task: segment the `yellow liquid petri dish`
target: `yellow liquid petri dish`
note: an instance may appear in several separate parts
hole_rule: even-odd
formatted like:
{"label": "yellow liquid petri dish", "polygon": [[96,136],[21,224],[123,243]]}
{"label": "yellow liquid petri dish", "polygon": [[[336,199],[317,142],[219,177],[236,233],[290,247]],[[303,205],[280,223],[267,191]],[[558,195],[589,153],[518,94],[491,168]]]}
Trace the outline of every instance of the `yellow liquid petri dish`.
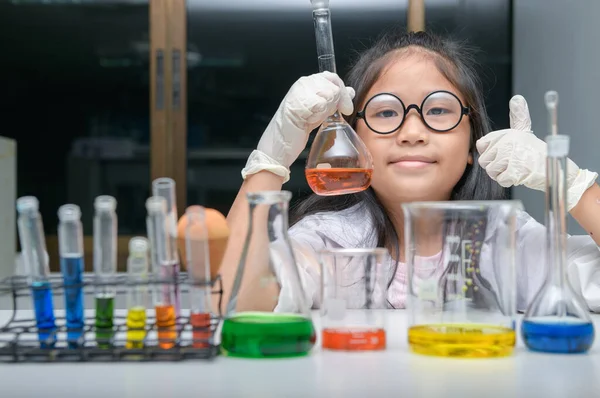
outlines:
{"label": "yellow liquid petri dish", "polygon": [[516,334],[513,329],[499,326],[472,324],[431,324],[410,327],[408,333],[408,340],[411,350],[416,353],[435,356],[465,358],[482,358],[503,357],[511,355],[516,343]]}

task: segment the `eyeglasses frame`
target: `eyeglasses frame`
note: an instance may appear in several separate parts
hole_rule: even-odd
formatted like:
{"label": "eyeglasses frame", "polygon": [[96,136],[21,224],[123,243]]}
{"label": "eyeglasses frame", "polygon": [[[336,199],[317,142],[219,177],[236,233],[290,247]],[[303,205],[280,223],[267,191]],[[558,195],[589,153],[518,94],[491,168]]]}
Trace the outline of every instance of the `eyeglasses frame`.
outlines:
{"label": "eyeglasses frame", "polygon": [[[463,105],[461,100],[452,92],[444,90],[437,90],[427,95],[423,100],[420,107],[416,104],[410,104],[407,108],[404,103],[397,95],[390,93],[380,93],[375,95],[369,99],[363,108],[363,110],[356,113],[356,118],[363,119],[370,130],[378,134],[385,135],[391,134],[401,128],[406,119],[407,114],[411,109],[415,109],[418,113],[423,123],[430,129],[436,132],[447,132],[457,127],[461,122],[465,115],[470,115],[471,108]],[[427,123],[422,113],[422,109],[426,101],[433,95],[439,93],[445,93],[451,95],[459,102],[461,109],[460,117],[457,123],[450,128],[443,130],[439,130],[432,127]],[[404,114],[401,123],[395,128],[387,132],[379,132],[370,126],[365,115],[366,108],[372,100],[383,95],[388,95],[398,99],[404,110]]]}

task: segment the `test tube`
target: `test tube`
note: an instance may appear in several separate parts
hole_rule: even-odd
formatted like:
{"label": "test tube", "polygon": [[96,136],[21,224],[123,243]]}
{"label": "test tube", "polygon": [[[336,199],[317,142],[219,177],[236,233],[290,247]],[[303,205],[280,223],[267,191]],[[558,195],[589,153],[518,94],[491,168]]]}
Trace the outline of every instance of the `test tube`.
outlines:
{"label": "test tube", "polygon": [[211,321],[211,287],[210,283],[211,279],[208,240],[208,233],[205,218],[205,208],[201,206],[191,206],[186,209],[186,214],[188,221],[185,231],[185,247],[189,282],[190,310],[190,322],[192,326],[193,348],[205,348],[209,346],[211,337],[210,325]]}
{"label": "test tube", "polygon": [[127,325],[127,337],[126,348],[131,349],[138,349],[143,348],[146,335],[146,327],[147,287],[142,283],[147,282],[148,276],[148,254],[149,244],[147,239],[143,237],[133,237],[129,242],[129,254],[127,262],[128,281],[131,285],[128,290],[128,297],[127,302],[128,310],[126,323]]}
{"label": "test tube", "polygon": [[[178,217],[175,187],[175,182],[173,179],[164,177],[153,180],[152,185],[153,196],[163,197],[166,201],[166,221],[164,225],[167,239],[166,249],[166,261],[168,262],[162,265],[170,267],[168,271],[172,274],[175,281],[177,282],[180,269],[179,254],[178,256],[177,245],[178,232],[177,227]],[[173,284],[174,303],[176,317],[180,317],[180,293],[178,283]]]}
{"label": "test tube", "polygon": [[36,197],[30,196],[17,198],[16,204],[18,215],[18,230],[20,241],[22,259],[28,272],[32,295],[36,320],[36,325],[41,348],[50,348],[54,347],[56,340],[55,330],[56,332],[51,285],[49,279],[49,270],[42,218],[39,212],[39,203]]}
{"label": "test tube", "polygon": [[156,323],[158,330],[159,346],[164,349],[172,348],[175,344],[176,336],[176,317],[174,303],[174,282],[172,270],[172,264],[168,261],[167,250],[169,246],[169,240],[166,234],[165,224],[167,221],[166,202],[165,198],[158,196],[152,196],[146,200],[147,218],[147,232],[150,243],[151,251],[152,273],[163,282],[157,284],[154,290],[154,304],[156,315]]}
{"label": "test tube", "polygon": [[117,203],[115,197],[103,195],[96,198],[94,202],[95,213],[93,223],[94,259],[94,268],[96,283],[95,301],[96,313],[95,319],[96,333],[96,340],[99,347],[108,348],[113,334],[113,323],[115,288],[113,284],[117,268],[117,220],[116,209]]}
{"label": "test tube", "polygon": [[60,262],[65,290],[65,300],[67,332],[67,338],[69,347],[74,348],[78,347],[83,334],[84,320],[83,285],[83,271],[84,267],[83,252],[83,237],[81,219],[81,214],[79,206],[72,204],[67,204],[60,207],[58,213],[59,220],[58,229],[58,235]]}

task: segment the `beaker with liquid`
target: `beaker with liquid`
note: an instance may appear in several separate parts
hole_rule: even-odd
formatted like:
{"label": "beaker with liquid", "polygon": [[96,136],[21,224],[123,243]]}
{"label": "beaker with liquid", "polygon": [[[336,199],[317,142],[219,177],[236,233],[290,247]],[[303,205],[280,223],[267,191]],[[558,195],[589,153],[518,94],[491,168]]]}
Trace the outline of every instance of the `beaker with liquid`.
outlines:
{"label": "beaker with liquid", "polygon": [[288,208],[291,193],[287,191],[248,192],[249,215],[248,230],[239,262],[222,327],[221,338],[221,348],[224,355],[255,358],[300,356],[307,354],[314,345],[316,338],[309,308],[288,234]]}
{"label": "beaker with liquid", "polygon": [[451,357],[467,357],[478,358],[507,356],[512,353],[516,342],[515,326],[516,316],[516,217],[523,207],[520,201],[473,201],[415,202],[402,205],[405,220],[404,251],[408,277],[407,302],[411,316],[408,338],[411,351],[422,354]]}
{"label": "beaker with liquid", "polygon": [[387,250],[383,248],[335,249],[322,250],[319,254],[321,269],[321,307],[320,311],[322,335],[321,345],[323,349],[352,351],[381,350],[386,348],[385,316],[387,305],[387,287],[392,275],[392,269],[388,260]]}
{"label": "beaker with liquid", "polygon": [[544,283],[528,307],[521,325],[521,332],[526,346],[533,351],[556,353],[582,353],[591,349],[595,336],[594,326],[586,303],[571,285],[567,272],[567,228],[566,177],[567,157],[569,149],[569,136],[556,134],[546,137],[547,148],[546,221],[546,277]]}
{"label": "beaker with liquid", "polygon": [[[309,185],[316,194],[326,196],[348,194],[363,191],[369,187],[373,170],[373,163],[371,155],[363,142],[350,125],[345,120],[337,110],[333,115],[328,117],[319,129],[312,143],[306,165],[305,174]],[[320,0],[311,0],[313,7],[313,17],[317,47],[319,71],[336,73],[336,67],[331,24],[331,18],[328,1]]]}

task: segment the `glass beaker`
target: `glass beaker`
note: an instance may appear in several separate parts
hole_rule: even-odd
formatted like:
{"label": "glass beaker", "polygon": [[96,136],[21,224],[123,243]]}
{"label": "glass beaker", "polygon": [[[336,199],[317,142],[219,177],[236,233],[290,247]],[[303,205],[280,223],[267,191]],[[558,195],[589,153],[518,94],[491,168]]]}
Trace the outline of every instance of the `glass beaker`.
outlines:
{"label": "glass beaker", "polygon": [[[369,188],[373,169],[373,161],[370,153],[365,145],[353,129],[344,119],[337,110],[333,115],[329,116],[319,129],[312,144],[307,161],[305,173],[308,184],[316,194],[326,196],[348,194],[362,191]],[[320,73],[326,71],[336,73],[336,67],[332,33],[330,11],[328,7],[328,1],[320,0],[311,0],[313,7],[313,17],[317,47],[319,69]]]}
{"label": "glass beaker", "polygon": [[291,193],[287,191],[265,191],[246,194],[249,205],[249,217],[248,230],[226,311],[221,334],[221,347],[224,355],[259,358],[264,357],[282,357],[306,355],[314,345],[316,337],[305,293],[302,285],[288,234],[288,207]]}
{"label": "glass beaker", "polygon": [[405,243],[404,252],[408,274],[407,299],[411,315],[408,342],[412,351],[421,354],[454,357],[492,357],[507,356],[512,353],[516,342],[515,324],[516,318],[516,217],[522,206],[521,201],[473,201],[417,202],[402,205],[405,219]]}
{"label": "glass beaker", "polygon": [[322,348],[333,350],[382,350],[386,348],[385,314],[387,306],[387,285],[391,278],[391,270],[387,256],[387,250],[383,248],[363,249],[332,249],[322,250],[319,254],[321,269],[321,310]]}

